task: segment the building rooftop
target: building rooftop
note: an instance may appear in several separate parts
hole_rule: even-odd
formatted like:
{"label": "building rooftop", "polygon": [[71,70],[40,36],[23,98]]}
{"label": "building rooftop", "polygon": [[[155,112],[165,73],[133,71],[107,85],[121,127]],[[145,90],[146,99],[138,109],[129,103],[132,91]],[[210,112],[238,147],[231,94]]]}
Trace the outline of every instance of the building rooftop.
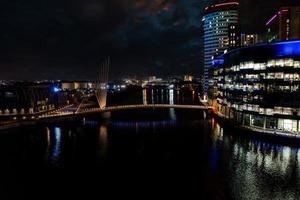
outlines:
{"label": "building rooftop", "polygon": [[235,1],[231,1],[233,2],[228,2],[216,4],[209,6],[208,5],[205,9],[205,14],[207,14],[215,12],[227,10],[238,9],[239,5],[239,3]]}
{"label": "building rooftop", "polygon": [[219,56],[215,58],[213,64],[217,66],[218,65],[223,64],[224,57],[230,57],[231,60],[235,60],[252,59],[262,59],[265,57],[267,58],[278,57],[299,56],[300,58],[300,40],[294,40],[292,41],[285,41],[270,43],[257,44],[257,45],[250,46],[238,48],[232,50],[223,55]]}

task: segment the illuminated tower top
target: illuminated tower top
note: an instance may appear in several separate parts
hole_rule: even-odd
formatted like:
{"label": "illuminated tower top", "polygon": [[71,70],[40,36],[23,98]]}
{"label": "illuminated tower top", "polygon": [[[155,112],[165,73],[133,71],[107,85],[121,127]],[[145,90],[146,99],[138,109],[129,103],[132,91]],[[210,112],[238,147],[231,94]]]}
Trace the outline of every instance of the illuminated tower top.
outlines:
{"label": "illuminated tower top", "polygon": [[230,10],[237,10],[239,7],[239,3],[236,1],[230,1],[232,2],[227,2],[216,4],[209,6],[205,7],[205,14],[208,14],[214,12]]}

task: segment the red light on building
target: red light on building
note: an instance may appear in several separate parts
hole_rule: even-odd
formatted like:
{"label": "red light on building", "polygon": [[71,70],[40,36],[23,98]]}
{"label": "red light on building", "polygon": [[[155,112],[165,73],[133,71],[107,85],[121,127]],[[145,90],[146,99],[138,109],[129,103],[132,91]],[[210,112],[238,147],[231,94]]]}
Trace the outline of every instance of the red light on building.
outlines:
{"label": "red light on building", "polygon": [[239,5],[239,3],[237,2],[228,2],[230,3],[226,3],[216,4],[215,7],[223,6],[234,5]]}
{"label": "red light on building", "polygon": [[289,40],[295,40],[300,38],[300,7],[286,7],[279,9],[279,11],[267,21],[266,25],[267,29],[267,41],[270,42]]}
{"label": "red light on building", "polygon": [[205,12],[206,14],[208,13],[215,12],[220,10],[224,10],[237,9],[239,7],[239,3],[235,1],[230,2],[217,4],[215,4],[205,8]]}

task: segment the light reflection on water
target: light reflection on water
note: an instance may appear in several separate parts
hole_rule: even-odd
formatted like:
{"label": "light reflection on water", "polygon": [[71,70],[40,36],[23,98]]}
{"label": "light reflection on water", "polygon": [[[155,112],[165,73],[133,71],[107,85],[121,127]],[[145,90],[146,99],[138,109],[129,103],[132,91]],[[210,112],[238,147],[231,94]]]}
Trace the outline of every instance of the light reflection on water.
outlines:
{"label": "light reflection on water", "polygon": [[104,125],[102,125],[99,130],[99,141],[100,155],[103,157],[105,157],[107,152],[108,146],[108,131],[106,126]]}
{"label": "light reflection on water", "polygon": [[46,127],[47,141],[47,155],[51,154],[50,153],[50,149],[51,151],[50,147],[51,149],[51,135],[49,127]]}
{"label": "light reflection on water", "polygon": [[[277,144],[273,144],[258,140],[250,139],[228,135],[226,130],[213,118],[203,121],[211,127],[210,137],[212,142],[209,148],[209,161],[210,173],[215,174],[222,174],[225,178],[226,185],[222,186],[225,193],[228,192],[230,197],[234,197],[234,199],[297,199],[300,191],[300,181],[299,162],[300,156],[298,153],[298,148],[294,148]],[[83,127],[99,127],[98,138],[98,149],[100,158],[105,159],[109,152],[110,141],[108,137],[111,129],[116,130],[131,130],[137,134],[143,134],[144,130],[152,129],[152,133],[158,133],[157,128],[163,129],[174,128],[178,125],[177,116],[175,110],[170,110],[169,120],[153,121],[123,121],[113,120],[108,123],[104,123],[97,120],[84,119]],[[55,127],[52,129],[46,127],[47,151],[50,155],[50,164],[58,165],[62,155],[62,138],[63,136],[61,127]],[[70,130],[67,137],[72,138],[70,135]]]}
{"label": "light reflection on water", "polygon": [[52,134],[50,130],[47,126],[46,130],[47,138],[47,149],[46,156],[49,160],[51,164],[58,165],[59,160],[60,160],[62,144],[62,135],[61,131],[62,131],[60,127],[54,127],[53,132]]}
{"label": "light reflection on water", "polygon": [[219,156],[223,157],[223,159],[221,167],[225,167],[223,173],[226,173],[231,194],[236,199],[298,199],[300,192],[300,182],[299,161],[300,157],[298,153],[298,148],[294,148],[277,144],[271,144],[266,142],[242,138],[234,138],[228,135],[224,137],[223,134],[223,130],[217,123],[212,123],[212,138],[214,142],[211,151],[213,155],[218,148],[219,155],[214,155],[214,157]]}
{"label": "light reflection on water", "polygon": [[[100,118],[91,118],[87,117],[71,124],[65,123],[42,126],[36,129],[41,129],[42,138],[33,140],[23,140],[31,143],[23,148],[30,146],[34,147],[39,145],[32,144],[41,141],[43,151],[36,149],[24,157],[22,147],[20,153],[20,160],[27,156],[35,158],[40,154],[44,163],[52,167],[70,170],[67,166],[83,165],[87,172],[93,167],[97,170],[91,172],[94,176],[104,171],[98,166],[92,166],[96,163],[105,164],[109,161],[108,168],[113,167],[116,162],[119,171],[126,163],[131,167],[137,165],[143,168],[142,162],[156,166],[163,167],[163,163],[170,163],[170,169],[175,168],[176,174],[189,172],[194,177],[200,172],[199,181],[212,187],[214,192],[210,193],[213,200],[215,195],[221,192],[222,196],[216,199],[299,199],[300,193],[299,148],[269,143],[262,140],[246,138],[229,134],[237,130],[230,130],[223,127],[213,118],[201,112],[171,109],[162,112],[166,118],[161,120],[155,118],[151,120],[148,116],[144,118],[139,115],[135,118],[127,120],[119,116],[103,122]],[[34,136],[40,136],[33,131],[28,137]],[[208,166],[208,170],[203,170],[200,166]],[[122,115],[135,113],[133,110]],[[151,168],[141,172],[155,170]],[[82,172],[77,169],[75,175]],[[16,154],[8,157],[17,158]],[[7,145],[5,150],[12,148]],[[6,144],[2,141],[2,146]],[[201,158],[201,163],[197,165]],[[34,159],[30,158],[28,162]],[[55,177],[60,180],[59,176]],[[209,174],[207,179],[206,174]]]}
{"label": "light reflection on water", "polygon": [[133,121],[129,122],[123,121],[115,121],[111,123],[111,126],[115,128],[132,128],[136,127],[143,128],[160,127],[165,128],[171,127],[175,127],[176,125],[176,120],[163,120],[161,121]]}

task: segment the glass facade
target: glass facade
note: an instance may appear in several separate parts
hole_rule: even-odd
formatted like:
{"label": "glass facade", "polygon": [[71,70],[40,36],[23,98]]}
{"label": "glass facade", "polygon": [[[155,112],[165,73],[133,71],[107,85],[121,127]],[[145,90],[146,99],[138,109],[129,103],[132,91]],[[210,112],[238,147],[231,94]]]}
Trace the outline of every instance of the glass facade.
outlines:
{"label": "glass facade", "polygon": [[[211,71],[213,78],[212,94],[214,101],[214,106],[217,111],[227,117],[246,127],[271,131],[279,131],[291,134],[300,135],[300,127],[299,129],[300,118],[300,41],[294,41],[292,42],[284,42],[258,45],[250,47],[246,47],[234,50],[227,53],[218,59],[222,59],[225,61],[216,63]],[[290,54],[280,54],[281,49],[287,48],[288,45]]]}
{"label": "glass facade", "polygon": [[238,24],[238,2],[230,2],[232,3],[216,4],[206,8],[205,12],[205,16],[203,18],[204,26],[203,24],[204,30],[204,91],[207,92],[208,86],[212,84],[212,82],[210,82],[209,71],[212,66],[212,57],[219,53],[219,55],[223,54],[224,50],[228,48],[230,44],[229,38],[229,34],[230,26],[235,26],[235,24]]}

